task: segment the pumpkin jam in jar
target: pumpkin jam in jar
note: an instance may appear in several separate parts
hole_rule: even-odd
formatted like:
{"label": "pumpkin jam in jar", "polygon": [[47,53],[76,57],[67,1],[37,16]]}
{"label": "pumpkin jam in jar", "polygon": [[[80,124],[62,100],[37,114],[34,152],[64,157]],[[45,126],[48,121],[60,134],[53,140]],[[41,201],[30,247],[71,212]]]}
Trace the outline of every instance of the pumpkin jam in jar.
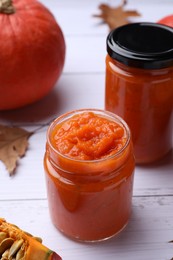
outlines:
{"label": "pumpkin jam in jar", "polygon": [[160,159],[168,153],[172,149],[173,117],[173,35],[173,29],[165,26],[153,23],[136,23],[119,27],[111,32],[108,36],[107,41],[106,75],[105,109],[109,111],[113,112],[123,118],[127,123],[131,131],[134,149],[136,163],[150,163]]}
{"label": "pumpkin jam in jar", "polygon": [[59,117],[50,125],[47,135],[47,142],[44,163],[46,178],[49,207],[52,220],[55,226],[66,235],[74,239],[84,241],[97,241],[106,239],[111,237],[123,229],[127,223],[130,215],[134,172],[134,158],[129,128],[125,122],[115,114],[101,110],[86,109],[73,111]]}

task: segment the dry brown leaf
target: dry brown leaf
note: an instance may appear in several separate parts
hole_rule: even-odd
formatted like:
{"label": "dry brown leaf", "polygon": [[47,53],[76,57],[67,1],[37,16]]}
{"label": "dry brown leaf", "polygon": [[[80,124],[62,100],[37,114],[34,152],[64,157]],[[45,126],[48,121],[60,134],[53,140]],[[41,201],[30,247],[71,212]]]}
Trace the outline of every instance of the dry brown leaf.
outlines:
{"label": "dry brown leaf", "polygon": [[28,139],[33,133],[17,127],[7,127],[9,126],[0,125],[0,159],[5,165],[10,175],[13,175],[16,168],[18,159],[23,156],[25,155],[26,150],[28,146]]}
{"label": "dry brown leaf", "polygon": [[119,6],[115,8],[108,6],[110,5],[105,4],[101,4],[99,7],[99,8],[101,11],[101,13],[97,15],[94,15],[94,17],[97,17],[102,19],[103,23],[107,23],[110,29],[110,30],[115,29],[115,28],[129,23],[128,17],[133,16],[140,16],[140,14],[135,10],[124,10],[124,6],[127,2],[124,0],[123,1],[123,3]]}

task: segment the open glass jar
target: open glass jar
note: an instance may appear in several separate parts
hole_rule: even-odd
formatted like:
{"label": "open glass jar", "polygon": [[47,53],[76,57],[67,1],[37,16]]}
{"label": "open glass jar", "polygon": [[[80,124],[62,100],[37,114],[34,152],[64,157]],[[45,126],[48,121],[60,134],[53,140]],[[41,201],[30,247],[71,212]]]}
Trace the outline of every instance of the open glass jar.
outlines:
{"label": "open glass jar", "polygon": [[101,110],[93,109],[82,109],[65,114],[56,119],[50,126],[47,133],[47,138],[46,151],[44,161],[49,207],[52,220],[55,226],[66,235],[74,239],[84,241],[97,241],[106,239],[113,236],[125,227],[129,219],[131,211],[131,205],[133,185],[134,169],[135,164],[134,159],[130,132],[126,123],[119,117],[112,113]]}
{"label": "open glass jar", "polygon": [[153,23],[135,23],[122,26],[114,30],[108,35],[107,40],[106,75],[105,109],[114,113],[120,116],[126,121],[130,128],[132,135],[136,163],[150,163],[160,159],[168,153],[172,148],[173,118],[173,28]]}

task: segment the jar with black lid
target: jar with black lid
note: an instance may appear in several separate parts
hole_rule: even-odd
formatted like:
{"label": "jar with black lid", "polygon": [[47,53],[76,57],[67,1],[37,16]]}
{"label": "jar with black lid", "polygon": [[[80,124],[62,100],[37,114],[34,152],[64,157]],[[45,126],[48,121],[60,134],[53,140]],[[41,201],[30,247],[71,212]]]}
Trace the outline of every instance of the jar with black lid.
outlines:
{"label": "jar with black lid", "polygon": [[47,135],[46,150],[44,160],[44,164],[50,213],[52,221],[59,230],[72,239],[89,242],[100,241],[110,238],[124,229],[130,217],[131,213],[134,172],[135,164],[131,139],[131,134],[127,125],[121,118],[112,113],[103,110],[95,109],[81,109],[72,111],[62,115],[52,122],[48,130]]}
{"label": "jar with black lid", "polygon": [[105,105],[105,109],[115,113],[122,117],[127,123],[131,129],[135,155],[137,163],[150,163],[160,159],[164,156],[172,149],[173,103],[173,28],[161,24],[142,22],[144,23],[134,23],[122,26],[110,32],[107,39],[106,76]]}

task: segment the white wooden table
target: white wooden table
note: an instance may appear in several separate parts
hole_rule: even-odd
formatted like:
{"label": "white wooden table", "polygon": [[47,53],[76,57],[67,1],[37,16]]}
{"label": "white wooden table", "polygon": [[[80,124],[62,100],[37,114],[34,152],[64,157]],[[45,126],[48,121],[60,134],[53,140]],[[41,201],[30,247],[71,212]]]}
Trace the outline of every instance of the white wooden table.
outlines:
{"label": "white wooden table", "polygon": [[[129,260],[170,260],[173,256],[173,243],[169,243],[173,238],[173,155],[156,165],[136,168],[133,199],[133,209],[131,218],[125,230],[116,237],[103,243],[91,244],[83,244],[72,241],[62,235],[52,224],[49,216],[43,166],[47,126],[57,116],[72,109],[83,108],[104,108],[104,88],[106,47],[105,40],[108,33],[108,26],[99,24],[99,20],[91,16],[99,12],[97,8],[102,1],[96,0],[65,0],[61,1],[55,0],[41,0],[54,14],[64,33],[67,47],[65,67],[62,76],[52,92],[45,98],[36,104],[14,111],[0,112],[0,124],[15,125],[22,127],[30,131],[38,129],[29,139],[29,146],[25,157],[19,160],[16,175],[10,178],[4,166],[0,161],[0,216],[26,230],[34,235],[42,237],[44,244],[59,253],[64,260],[114,259]],[[173,0],[129,0],[126,9],[136,9],[141,13],[141,17],[130,19],[134,21],[149,21],[154,22],[173,11]],[[116,5],[121,2],[117,0],[106,1],[104,2]]]}

